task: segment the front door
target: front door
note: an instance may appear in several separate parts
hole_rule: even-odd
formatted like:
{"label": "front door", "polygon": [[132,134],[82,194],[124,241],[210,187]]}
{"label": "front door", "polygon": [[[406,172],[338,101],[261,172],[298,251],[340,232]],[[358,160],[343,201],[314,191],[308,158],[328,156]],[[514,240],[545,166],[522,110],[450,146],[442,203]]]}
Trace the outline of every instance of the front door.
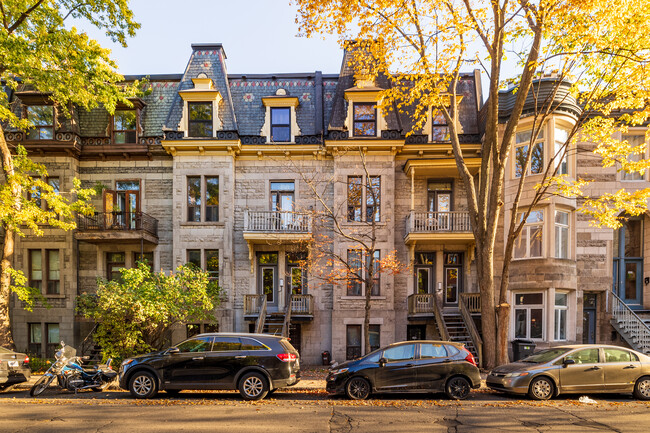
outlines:
{"label": "front door", "polygon": [[293,213],[294,209],[294,181],[279,182],[271,182],[271,210],[279,212],[279,218],[277,219],[278,229],[281,230],[288,230],[292,228],[294,217]]}
{"label": "front door", "polygon": [[261,252],[257,254],[258,262],[258,294],[262,295],[266,295],[267,308],[277,309],[278,305],[278,252]]}
{"label": "front door", "polygon": [[116,197],[115,210],[119,219],[120,225],[128,229],[138,229],[136,225],[138,220],[137,213],[139,210],[139,181],[116,181]]}
{"label": "front door", "polygon": [[378,390],[389,391],[405,391],[417,388],[417,380],[415,364],[415,352],[416,344],[403,344],[398,346],[390,347],[383,352],[383,357],[386,361],[383,367],[379,367],[376,371],[375,378],[375,385]]}
{"label": "front door", "polygon": [[433,293],[433,270],[432,266],[415,266],[415,294],[429,294]]}
{"label": "front door", "polygon": [[563,392],[577,392],[602,391],[604,388],[604,370],[603,365],[600,361],[598,348],[576,350],[565,357],[565,359],[572,359],[575,363],[560,367],[560,385]]}
{"label": "front door", "polygon": [[642,292],[643,268],[643,225],[641,219],[631,218],[623,222],[623,226],[615,232],[614,247],[615,245],[613,268],[613,291],[625,303],[632,309],[641,309],[643,304]]}
{"label": "front door", "polygon": [[593,293],[584,293],[583,312],[583,344],[596,344],[596,323],[597,301],[597,294]]}
{"label": "front door", "polygon": [[444,306],[449,307],[457,307],[459,297],[462,287],[462,261],[463,257],[462,253],[445,253],[444,278]]}
{"label": "front door", "polygon": [[428,210],[430,213],[432,221],[434,221],[436,230],[450,230],[450,214],[452,205],[451,182],[444,182],[428,181]]}

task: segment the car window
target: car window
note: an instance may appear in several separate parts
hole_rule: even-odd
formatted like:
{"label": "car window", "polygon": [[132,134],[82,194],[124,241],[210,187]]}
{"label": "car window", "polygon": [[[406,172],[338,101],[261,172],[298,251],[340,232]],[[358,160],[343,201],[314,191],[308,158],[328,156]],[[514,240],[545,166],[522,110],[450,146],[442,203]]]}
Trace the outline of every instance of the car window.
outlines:
{"label": "car window", "polygon": [[263,344],[258,341],[248,338],[241,338],[241,350],[269,350],[269,348]]}
{"label": "car window", "polygon": [[241,349],[242,345],[240,338],[236,337],[226,337],[216,336],[213,345],[213,351],[235,351]]}
{"label": "car window", "polygon": [[447,352],[444,346],[440,344],[424,343],[420,345],[420,358],[439,358],[447,356]]}
{"label": "car window", "polygon": [[384,357],[387,361],[391,361],[408,360],[414,358],[415,350],[415,344],[407,344],[389,348],[384,351]]}
{"label": "car window", "polygon": [[636,361],[636,357],[630,352],[622,349],[618,349],[604,348],[605,358],[605,362],[611,363],[622,362],[629,362]]}
{"label": "car window", "polygon": [[554,348],[552,349],[546,349],[539,351],[534,354],[517,362],[538,363],[546,363],[566,353],[572,349],[564,348]]}
{"label": "car window", "polygon": [[211,343],[212,337],[197,337],[183,342],[176,346],[180,352],[205,352],[211,350]]}
{"label": "car window", "polygon": [[364,361],[368,362],[372,362],[377,363],[379,360],[381,356],[381,352],[378,351],[367,356],[364,360]]}
{"label": "car window", "polygon": [[445,345],[446,351],[447,349],[448,356],[452,356],[455,355],[461,351],[455,346],[451,345]]}
{"label": "car window", "polygon": [[570,359],[574,360],[576,364],[590,364],[599,362],[599,350],[596,348],[592,349],[585,349],[574,352],[566,356],[565,359]]}

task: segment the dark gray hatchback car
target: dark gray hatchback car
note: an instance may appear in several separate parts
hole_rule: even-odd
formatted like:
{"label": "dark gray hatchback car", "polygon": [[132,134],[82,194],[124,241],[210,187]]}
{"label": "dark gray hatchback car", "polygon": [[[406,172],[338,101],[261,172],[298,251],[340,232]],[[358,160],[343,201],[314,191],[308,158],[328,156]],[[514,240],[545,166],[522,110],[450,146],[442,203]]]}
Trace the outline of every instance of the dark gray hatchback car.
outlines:
{"label": "dark gray hatchback car", "polygon": [[278,388],[295,385],[300,379],[299,354],[287,338],[264,334],[211,333],[198,335],[166,350],[126,359],[122,363],[119,370],[120,387],[128,389],[135,398],[151,398],[161,389],[170,394],[175,394],[183,390],[212,390],[237,389],[243,398],[249,400],[261,399]]}

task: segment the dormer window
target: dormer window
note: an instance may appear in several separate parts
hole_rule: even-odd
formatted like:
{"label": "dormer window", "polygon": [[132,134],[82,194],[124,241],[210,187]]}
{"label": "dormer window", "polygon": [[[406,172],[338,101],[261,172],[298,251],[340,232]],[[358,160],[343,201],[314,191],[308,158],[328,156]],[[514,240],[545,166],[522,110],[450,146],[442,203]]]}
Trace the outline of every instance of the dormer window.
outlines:
{"label": "dormer window", "polygon": [[376,104],[372,103],[354,103],[353,108],[353,136],[358,137],[377,137],[377,113]]}
{"label": "dormer window", "polygon": [[213,106],[212,102],[188,102],[188,110],[189,114],[188,127],[188,135],[191,137],[213,137]]}
{"label": "dormer window", "polygon": [[34,125],[28,132],[28,140],[51,140],[54,136],[54,107],[51,105],[35,105],[26,107],[26,118]]}
{"label": "dormer window", "polygon": [[113,117],[113,144],[133,144],[137,142],[136,129],[137,131],[137,118],[135,110],[116,110]]}
{"label": "dormer window", "polygon": [[291,111],[289,107],[271,107],[271,142],[291,142],[291,126],[290,122],[291,116]]}
{"label": "dormer window", "polygon": [[441,109],[432,109],[432,142],[443,142],[450,141],[449,127],[443,113]]}

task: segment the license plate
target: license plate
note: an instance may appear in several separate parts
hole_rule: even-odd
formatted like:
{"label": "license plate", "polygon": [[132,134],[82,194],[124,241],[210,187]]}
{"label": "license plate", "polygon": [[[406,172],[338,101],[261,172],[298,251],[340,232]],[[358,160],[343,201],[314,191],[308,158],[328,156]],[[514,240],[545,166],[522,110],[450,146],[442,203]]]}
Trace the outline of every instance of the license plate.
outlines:
{"label": "license plate", "polygon": [[15,361],[8,361],[8,366],[11,367],[17,367],[19,366],[18,361],[14,360]]}

